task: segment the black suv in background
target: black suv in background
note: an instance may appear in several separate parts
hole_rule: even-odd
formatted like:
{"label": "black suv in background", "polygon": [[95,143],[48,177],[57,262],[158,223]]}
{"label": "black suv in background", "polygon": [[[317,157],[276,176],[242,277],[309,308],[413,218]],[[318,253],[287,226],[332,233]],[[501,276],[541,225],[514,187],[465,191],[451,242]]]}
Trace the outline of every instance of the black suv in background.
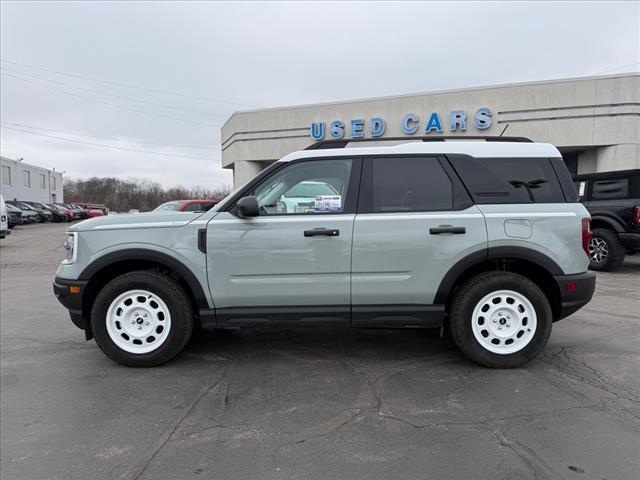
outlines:
{"label": "black suv in background", "polygon": [[53,209],[47,205],[39,202],[24,201],[23,203],[28,205],[32,207],[40,213],[44,213],[49,212],[51,217],[47,216],[48,220],[59,223],[66,219],[65,215],[56,210]]}
{"label": "black suv in background", "polygon": [[589,244],[590,266],[593,270],[609,271],[613,270],[621,264],[627,254],[632,254],[640,251],[640,169],[575,175],[574,180],[579,199],[585,206],[592,216],[591,225],[593,236]]}

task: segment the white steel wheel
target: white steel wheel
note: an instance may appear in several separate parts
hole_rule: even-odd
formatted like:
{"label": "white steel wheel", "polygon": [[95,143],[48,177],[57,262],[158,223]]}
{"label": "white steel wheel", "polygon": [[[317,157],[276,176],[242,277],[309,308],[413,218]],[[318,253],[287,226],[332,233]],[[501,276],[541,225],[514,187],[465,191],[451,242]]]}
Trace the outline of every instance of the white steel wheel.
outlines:
{"label": "white steel wheel", "polygon": [[599,237],[593,237],[589,243],[589,253],[591,261],[597,263],[601,263],[605,261],[609,253],[607,243]]}
{"label": "white steel wheel", "polygon": [[491,293],[482,298],[476,305],[472,314],[472,329],[474,337],[483,348],[493,353],[506,355],[518,352],[528,345],[535,335],[537,326],[537,318],[535,310],[532,304],[523,294],[510,290],[499,290]]}
{"label": "white steel wheel", "polygon": [[171,327],[171,317],[169,309],[165,302],[158,296],[146,290],[131,290],[121,294],[112,301],[107,311],[106,318],[106,327],[110,338],[118,347],[127,352],[137,354],[143,354],[151,352],[160,347],[168,337]]}

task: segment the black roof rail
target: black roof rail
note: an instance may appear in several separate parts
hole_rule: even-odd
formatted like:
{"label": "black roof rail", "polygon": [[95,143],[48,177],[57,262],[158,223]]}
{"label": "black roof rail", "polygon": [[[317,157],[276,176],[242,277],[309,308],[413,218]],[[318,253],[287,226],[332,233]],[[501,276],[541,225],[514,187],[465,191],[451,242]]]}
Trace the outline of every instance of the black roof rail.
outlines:
{"label": "black roof rail", "polygon": [[477,136],[459,135],[457,136],[444,136],[402,137],[357,138],[329,140],[320,140],[305,148],[305,150],[315,150],[333,148],[345,148],[349,143],[366,142],[404,141],[408,142],[417,140],[425,142],[432,142],[452,140],[483,140],[489,142],[518,142],[533,143],[533,140],[525,137],[501,136]]}

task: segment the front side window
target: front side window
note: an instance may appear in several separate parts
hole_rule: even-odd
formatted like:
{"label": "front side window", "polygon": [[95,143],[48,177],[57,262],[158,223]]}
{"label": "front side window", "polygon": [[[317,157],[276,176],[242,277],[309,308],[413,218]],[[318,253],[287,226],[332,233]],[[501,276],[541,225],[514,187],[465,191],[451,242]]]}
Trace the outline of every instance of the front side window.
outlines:
{"label": "front side window", "polygon": [[383,157],[371,159],[371,211],[380,213],[391,212],[414,212],[448,210],[452,209],[453,201],[453,191],[452,182],[436,158],[432,157],[406,157],[402,158]]}
{"label": "front side window", "polygon": [[334,213],[340,213],[344,211],[348,193],[347,191],[352,167],[352,159],[333,159],[331,160],[313,160],[287,165],[263,182],[252,193],[257,197],[261,215],[321,214]]}

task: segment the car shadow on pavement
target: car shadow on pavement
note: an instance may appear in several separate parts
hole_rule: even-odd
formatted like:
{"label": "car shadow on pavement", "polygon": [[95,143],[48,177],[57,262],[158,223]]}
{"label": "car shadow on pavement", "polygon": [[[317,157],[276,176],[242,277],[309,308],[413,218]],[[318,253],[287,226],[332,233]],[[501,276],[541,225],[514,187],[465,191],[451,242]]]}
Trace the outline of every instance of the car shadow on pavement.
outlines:
{"label": "car shadow on pavement", "polygon": [[432,360],[467,361],[451,340],[447,338],[440,338],[440,331],[436,329],[371,329],[292,327],[263,328],[250,328],[235,330],[196,330],[181,356],[174,360],[199,358],[206,360],[217,359],[231,359],[241,355],[256,357],[276,351],[282,354],[294,357],[299,356],[325,358],[357,358],[361,360],[375,359],[382,361],[386,359],[392,361],[412,359],[417,361],[428,358]]}
{"label": "car shadow on pavement", "polygon": [[633,261],[625,260],[621,266],[619,267],[617,271],[621,273],[640,273],[640,262],[636,261],[636,258],[634,258]]}

